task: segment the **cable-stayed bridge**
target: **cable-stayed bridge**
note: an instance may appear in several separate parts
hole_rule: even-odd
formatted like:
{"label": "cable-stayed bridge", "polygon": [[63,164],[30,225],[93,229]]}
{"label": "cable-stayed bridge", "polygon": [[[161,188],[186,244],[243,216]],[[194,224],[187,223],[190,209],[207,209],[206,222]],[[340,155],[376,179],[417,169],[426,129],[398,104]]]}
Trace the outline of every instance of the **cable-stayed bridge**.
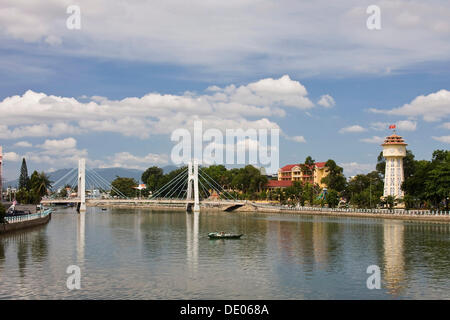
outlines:
{"label": "cable-stayed bridge", "polygon": [[[125,205],[129,204],[136,205],[150,205],[172,207],[185,207],[186,211],[200,212],[200,207],[213,207],[218,208],[224,211],[232,211],[243,206],[249,202],[236,200],[234,196],[227,191],[218,183],[208,175],[206,171],[201,169],[196,161],[190,162],[187,167],[179,172],[175,177],[153,193],[150,197],[143,199],[131,198],[126,196],[98,173],[92,169],[86,168],[85,159],[80,159],[78,168],[73,168],[58,180],[54,182],[52,186],[53,190],[58,190],[58,188],[69,186],[71,190],[77,190],[77,197],[66,197],[62,198],[55,195],[51,197],[42,199],[41,204],[45,205],[71,203],[76,203],[79,211],[86,211],[86,204],[94,206],[109,205]],[[92,190],[97,190],[104,195],[100,199],[99,195],[86,197],[86,188]]]}

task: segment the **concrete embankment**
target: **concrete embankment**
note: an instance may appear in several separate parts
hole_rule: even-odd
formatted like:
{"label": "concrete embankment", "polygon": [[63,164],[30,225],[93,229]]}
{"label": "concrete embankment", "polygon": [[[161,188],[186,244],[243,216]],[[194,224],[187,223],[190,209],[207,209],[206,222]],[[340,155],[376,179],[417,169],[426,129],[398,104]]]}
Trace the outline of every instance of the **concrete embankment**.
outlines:
{"label": "concrete embankment", "polygon": [[[235,212],[262,213],[291,214],[307,215],[322,216],[343,217],[373,218],[390,219],[404,220],[446,222],[450,222],[450,215],[416,215],[410,214],[388,213],[350,212],[340,211],[341,212],[327,211],[301,210],[295,210],[257,206],[250,204],[245,204],[244,206],[237,208],[229,213]],[[159,211],[186,211],[186,206],[160,206],[153,204],[131,204],[112,204],[106,205],[92,204],[89,206],[92,206],[126,208],[146,208]],[[201,210],[210,211],[225,211],[230,206],[222,205],[214,205],[210,204],[206,205],[201,205]]]}

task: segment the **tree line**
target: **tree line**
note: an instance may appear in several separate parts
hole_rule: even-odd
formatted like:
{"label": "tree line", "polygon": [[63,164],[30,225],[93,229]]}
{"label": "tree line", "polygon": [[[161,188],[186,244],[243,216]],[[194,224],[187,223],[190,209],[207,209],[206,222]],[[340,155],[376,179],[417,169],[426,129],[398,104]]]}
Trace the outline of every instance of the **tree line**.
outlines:
{"label": "tree line", "polygon": [[43,172],[38,172],[35,170],[29,177],[26,161],[23,157],[20,173],[18,185],[18,190],[16,194],[16,199],[19,203],[26,204],[39,204],[43,196],[47,194],[48,190],[51,186],[51,182],[47,174]]}
{"label": "tree line", "polygon": [[[383,198],[385,162],[382,152],[379,153],[375,170],[366,174],[359,174],[347,180],[342,169],[333,159],[329,159],[325,164],[327,175],[320,181],[327,186],[326,195],[317,184],[294,181],[290,187],[268,191],[266,187],[268,180],[267,176],[261,174],[260,170],[250,165],[240,168],[227,169],[224,165],[213,165],[199,169],[219,184],[223,189],[227,190],[237,199],[260,200],[268,200],[277,201],[284,204],[316,205],[334,207],[338,206],[340,202],[359,208],[373,208],[381,206],[393,207],[394,202],[399,200],[390,196]],[[402,186],[406,196],[402,199],[406,208],[448,209],[450,192],[450,152],[446,150],[434,150],[431,160],[415,160],[411,150],[407,150],[406,156],[403,160],[405,181]],[[141,179],[148,186],[141,195],[145,196],[160,189],[184,170],[185,166],[165,174],[161,168],[153,166],[143,172]],[[133,178],[117,178],[112,184],[126,195],[131,197],[136,195],[136,190],[132,188],[138,184]],[[304,174],[312,175],[315,161],[309,155],[300,166]],[[208,196],[205,192],[201,190],[201,195]],[[168,195],[162,192],[161,196]],[[179,188],[183,188],[182,184]]]}

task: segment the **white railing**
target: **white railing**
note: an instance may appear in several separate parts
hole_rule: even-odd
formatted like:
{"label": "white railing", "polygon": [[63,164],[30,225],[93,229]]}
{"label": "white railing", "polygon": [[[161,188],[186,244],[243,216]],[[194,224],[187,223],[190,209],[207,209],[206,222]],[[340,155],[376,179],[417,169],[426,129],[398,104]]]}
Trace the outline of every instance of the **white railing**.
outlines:
{"label": "white railing", "polygon": [[298,211],[331,212],[354,213],[388,214],[399,215],[417,215],[440,216],[450,216],[450,211],[434,210],[421,210],[413,209],[415,210],[399,209],[369,209],[347,208],[338,208],[316,207],[298,206],[292,207],[288,206],[265,204],[253,203],[254,206],[261,207],[269,208],[287,211]]}
{"label": "white railing", "polygon": [[46,210],[38,212],[34,214],[20,215],[15,216],[5,217],[5,220],[9,223],[14,223],[28,221],[33,220],[44,217],[48,216],[52,211],[52,209],[46,209]]}

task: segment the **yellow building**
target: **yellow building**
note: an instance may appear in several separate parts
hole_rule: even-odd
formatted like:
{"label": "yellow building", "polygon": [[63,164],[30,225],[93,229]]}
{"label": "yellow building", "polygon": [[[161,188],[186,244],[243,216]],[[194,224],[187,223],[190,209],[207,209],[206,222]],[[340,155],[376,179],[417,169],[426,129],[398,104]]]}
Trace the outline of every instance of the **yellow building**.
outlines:
{"label": "yellow building", "polygon": [[327,186],[321,182],[322,178],[329,174],[325,166],[325,162],[316,162],[313,168],[308,168],[301,164],[290,164],[283,167],[278,170],[278,181],[300,181],[304,183],[316,184],[323,188]]}

